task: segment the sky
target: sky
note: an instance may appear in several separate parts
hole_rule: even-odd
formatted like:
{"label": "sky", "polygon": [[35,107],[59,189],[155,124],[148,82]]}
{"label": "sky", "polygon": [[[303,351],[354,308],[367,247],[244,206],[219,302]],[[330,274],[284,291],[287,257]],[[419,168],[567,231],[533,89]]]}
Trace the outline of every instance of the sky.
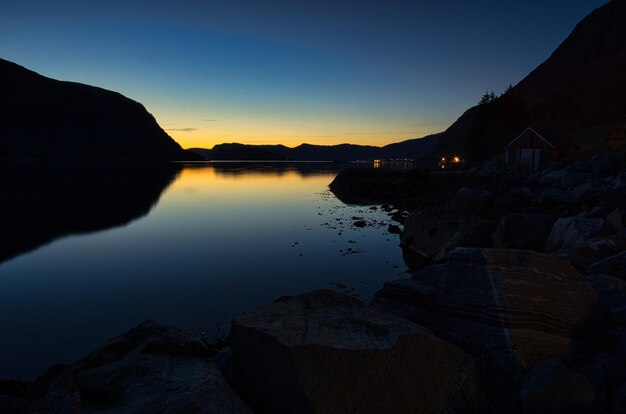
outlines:
{"label": "sky", "polygon": [[297,145],[304,143],[328,145],[346,142],[367,145],[382,145],[443,131],[468,108],[476,103],[486,90],[502,91],[510,84],[516,84],[549,56],[584,16],[607,1],[603,0],[498,0],[378,1],[186,0],[98,1],[3,0],[0,4],[0,56],[51,78],[75,81],[114,90],[144,104],[162,126],[182,147],[208,147],[225,142]]}

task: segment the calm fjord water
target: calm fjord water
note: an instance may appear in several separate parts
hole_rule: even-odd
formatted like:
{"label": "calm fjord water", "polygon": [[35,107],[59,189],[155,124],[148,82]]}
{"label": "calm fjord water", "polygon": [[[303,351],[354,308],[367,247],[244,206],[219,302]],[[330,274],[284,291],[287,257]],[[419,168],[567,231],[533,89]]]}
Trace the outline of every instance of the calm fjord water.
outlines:
{"label": "calm fjord water", "polygon": [[[230,318],[250,308],[265,304],[280,296],[301,293],[319,288],[330,288],[370,297],[385,281],[400,277],[405,271],[397,236],[386,233],[388,218],[384,212],[361,206],[346,206],[328,191],[328,185],[343,166],[331,163],[269,164],[200,163],[162,167],[135,165],[83,165],[2,167],[1,193],[3,237],[0,252],[0,378],[32,379],[54,363],[76,360],[118,334],[149,318],[213,337],[220,327],[226,328]],[[359,228],[352,226],[355,216],[380,225]]]}

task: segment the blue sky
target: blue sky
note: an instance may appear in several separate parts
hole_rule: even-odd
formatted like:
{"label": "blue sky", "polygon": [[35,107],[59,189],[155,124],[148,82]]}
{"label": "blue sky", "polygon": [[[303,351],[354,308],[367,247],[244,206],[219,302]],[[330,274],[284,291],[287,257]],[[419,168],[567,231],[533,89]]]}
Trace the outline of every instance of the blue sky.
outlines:
{"label": "blue sky", "polygon": [[500,92],[510,83],[515,84],[549,56],[585,15],[606,2],[597,0],[507,1],[316,1],[116,1],[3,1],[0,5],[0,56],[50,77],[81,82],[115,90],[143,103],[165,129],[185,147],[210,147],[219,142],[275,143],[295,145],[303,142],[329,144],[344,142],[380,145],[444,130],[488,88]]}

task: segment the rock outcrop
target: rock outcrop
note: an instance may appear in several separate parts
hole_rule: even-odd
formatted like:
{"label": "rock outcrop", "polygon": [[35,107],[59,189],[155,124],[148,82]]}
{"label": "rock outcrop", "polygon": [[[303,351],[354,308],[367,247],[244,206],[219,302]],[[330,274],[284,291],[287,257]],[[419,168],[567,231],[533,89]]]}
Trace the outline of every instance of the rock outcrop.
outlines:
{"label": "rock outcrop", "polygon": [[459,409],[474,409],[479,400],[479,376],[474,360],[458,348],[435,337],[430,331],[404,319],[369,308],[355,299],[326,290],[321,290],[298,296],[280,298],[272,304],[245,313],[232,321],[231,340],[235,384],[256,410],[275,413],[296,412],[336,413],[343,412],[447,413]]}
{"label": "rock outcrop", "polygon": [[0,399],[0,412],[8,414],[17,413],[112,413],[132,414],[155,413],[231,413],[252,414],[251,410],[235,393],[209,358],[210,351],[206,344],[183,331],[173,327],[162,326],[152,322],[145,322],[128,332],[113,339],[101,348],[75,364],[54,367],[36,381],[18,397]]}
{"label": "rock outcrop", "polygon": [[546,214],[530,214],[516,213],[505,216],[500,222],[493,235],[494,247],[499,248],[503,248],[526,249],[538,251],[543,251],[546,241],[555,221],[552,217]]}
{"label": "rock outcrop", "polygon": [[451,250],[461,246],[479,247],[491,245],[491,236],[494,225],[491,221],[473,219],[442,208],[430,208],[421,211],[417,211],[407,217],[404,224],[404,230],[401,235],[401,241],[404,249],[423,258],[423,263],[434,262],[440,262],[445,260]]}
{"label": "rock outcrop", "polygon": [[549,358],[565,359],[592,349],[605,314],[590,284],[566,262],[551,256],[528,251],[496,249],[457,248],[450,253],[447,264],[432,265],[415,272],[411,278],[386,283],[383,289],[377,292],[374,305],[386,311],[397,314],[433,330],[439,337],[456,345],[480,359],[484,365],[489,396],[501,401],[509,398],[513,405],[526,371]]}
{"label": "rock outcrop", "polygon": [[525,379],[521,393],[521,398],[525,414],[585,414],[590,412],[594,399],[594,391],[592,386],[584,376],[568,368],[556,360],[550,360],[538,366],[528,373]]}
{"label": "rock outcrop", "polygon": [[573,248],[580,247],[590,240],[597,237],[610,234],[611,230],[604,219],[595,219],[579,217],[567,217],[558,219],[555,223],[548,239],[547,251],[554,252],[561,249]]}
{"label": "rock outcrop", "polygon": [[597,274],[599,273],[619,277],[626,280],[626,250],[625,250],[596,263],[590,266],[587,270],[588,273],[593,274]]}
{"label": "rock outcrop", "polygon": [[529,251],[497,249],[457,248],[450,253],[447,264],[429,266],[413,274],[411,278],[388,282],[376,295],[376,304],[384,309],[401,315],[431,329],[441,337],[478,356],[493,341],[513,346],[518,360],[527,368],[551,356],[569,357],[574,341],[592,340],[596,325],[603,315],[592,287],[577,271],[566,262],[551,256]]}

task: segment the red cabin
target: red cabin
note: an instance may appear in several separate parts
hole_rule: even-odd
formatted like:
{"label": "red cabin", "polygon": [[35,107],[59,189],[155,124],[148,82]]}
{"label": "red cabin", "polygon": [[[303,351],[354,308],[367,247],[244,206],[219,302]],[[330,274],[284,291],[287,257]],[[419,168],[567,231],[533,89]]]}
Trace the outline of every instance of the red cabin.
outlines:
{"label": "red cabin", "polygon": [[541,134],[529,127],[512,141],[504,148],[506,159],[506,164],[508,168],[519,168],[531,170],[538,170],[547,166],[551,161],[555,160],[559,153],[556,147]]}

